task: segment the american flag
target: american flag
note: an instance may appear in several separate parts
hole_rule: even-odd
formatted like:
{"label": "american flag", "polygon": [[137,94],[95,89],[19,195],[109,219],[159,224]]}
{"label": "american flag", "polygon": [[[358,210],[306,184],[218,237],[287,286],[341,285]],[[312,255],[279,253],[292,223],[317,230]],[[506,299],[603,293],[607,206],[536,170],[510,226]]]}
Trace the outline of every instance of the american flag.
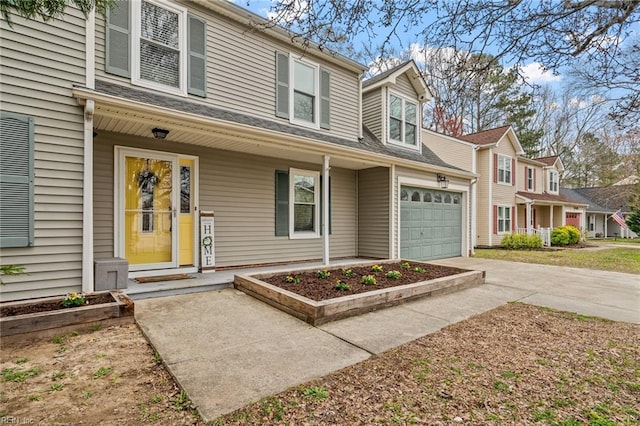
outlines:
{"label": "american flag", "polygon": [[624,218],[621,213],[621,209],[620,209],[613,214],[612,214],[611,218],[617,223],[624,229],[626,229],[627,226],[625,222]]}

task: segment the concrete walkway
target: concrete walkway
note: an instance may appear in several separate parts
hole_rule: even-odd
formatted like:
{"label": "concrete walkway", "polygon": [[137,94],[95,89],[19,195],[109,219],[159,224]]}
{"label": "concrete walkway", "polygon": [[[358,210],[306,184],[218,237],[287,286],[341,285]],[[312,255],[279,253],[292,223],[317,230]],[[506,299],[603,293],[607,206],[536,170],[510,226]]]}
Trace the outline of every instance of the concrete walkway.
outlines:
{"label": "concrete walkway", "polygon": [[492,309],[510,301],[517,301],[621,321],[640,323],[640,276],[628,274],[470,258],[455,258],[437,262],[446,265],[487,271],[486,285],[455,293],[417,301],[316,327],[307,324],[233,289],[229,289],[136,301],[136,318],[147,337],[162,357],[172,374],[186,391],[206,421],[239,408],[251,402],[348,366],[402,344],[434,332],[448,325]]}

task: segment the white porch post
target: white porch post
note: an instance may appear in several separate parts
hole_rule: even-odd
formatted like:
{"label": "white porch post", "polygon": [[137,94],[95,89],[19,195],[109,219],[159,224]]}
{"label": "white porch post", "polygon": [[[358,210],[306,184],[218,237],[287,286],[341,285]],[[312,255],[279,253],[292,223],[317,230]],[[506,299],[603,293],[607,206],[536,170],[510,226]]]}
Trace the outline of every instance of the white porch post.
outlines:
{"label": "white porch post", "polygon": [[608,236],[607,224],[608,220],[608,214],[605,214],[604,217],[604,236],[602,236],[606,239]]}
{"label": "white porch post", "polygon": [[526,212],[526,222],[525,226],[527,230],[527,235],[532,235],[533,233],[532,211],[531,206],[531,202],[530,204],[529,202],[525,204]]}
{"label": "white porch post", "polygon": [[[82,292],[94,292],[93,239],[93,121],[95,105],[93,100],[87,100],[84,107],[83,162],[83,173],[84,177],[83,184],[82,227]],[[85,73],[85,84],[87,88],[95,88],[95,11],[91,11],[88,15],[85,24],[86,37],[85,42],[86,50]]]}
{"label": "white porch post", "polygon": [[554,206],[552,205],[551,204],[549,209],[550,211],[550,228],[554,228]]}
{"label": "white porch post", "polygon": [[329,225],[328,227],[329,219],[329,172],[330,168],[329,163],[330,157],[324,154],[323,159],[323,169],[322,173],[323,181],[323,190],[321,195],[323,202],[323,209],[322,216],[323,220],[321,225],[323,234],[323,265],[328,266],[330,261],[329,254]]}

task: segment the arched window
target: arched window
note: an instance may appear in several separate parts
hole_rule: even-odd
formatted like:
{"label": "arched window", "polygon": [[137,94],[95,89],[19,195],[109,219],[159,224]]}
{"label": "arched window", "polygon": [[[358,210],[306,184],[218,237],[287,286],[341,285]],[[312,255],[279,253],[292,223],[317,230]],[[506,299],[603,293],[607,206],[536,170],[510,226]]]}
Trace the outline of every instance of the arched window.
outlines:
{"label": "arched window", "polygon": [[437,193],[434,196],[434,202],[436,203],[440,203],[442,202],[442,198],[441,194]]}
{"label": "arched window", "polygon": [[451,196],[448,194],[446,194],[444,198],[444,203],[446,203],[450,204],[452,201]]}
{"label": "arched window", "polygon": [[405,189],[401,190],[401,197],[400,195],[401,201],[408,201],[408,193]]}
{"label": "arched window", "polygon": [[423,197],[423,201],[426,202],[432,202],[432,196],[430,192],[425,192],[424,196]]}
{"label": "arched window", "polygon": [[458,197],[457,195],[453,197],[453,204],[460,204],[460,200],[459,195]]}
{"label": "arched window", "polygon": [[412,194],[411,200],[414,201],[419,201],[421,200],[420,193],[418,191],[414,191]]}

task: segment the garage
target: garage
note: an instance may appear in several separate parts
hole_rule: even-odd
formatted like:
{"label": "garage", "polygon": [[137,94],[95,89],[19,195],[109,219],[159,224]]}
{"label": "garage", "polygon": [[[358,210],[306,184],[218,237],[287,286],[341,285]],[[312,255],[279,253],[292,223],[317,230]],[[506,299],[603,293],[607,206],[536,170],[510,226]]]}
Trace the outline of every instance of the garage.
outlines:
{"label": "garage", "polygon": [[462,248],[462,193],[423,188],[402,186],[400,196],[400,255],[402,259],[421,260],[428,260],[460,256]]}

